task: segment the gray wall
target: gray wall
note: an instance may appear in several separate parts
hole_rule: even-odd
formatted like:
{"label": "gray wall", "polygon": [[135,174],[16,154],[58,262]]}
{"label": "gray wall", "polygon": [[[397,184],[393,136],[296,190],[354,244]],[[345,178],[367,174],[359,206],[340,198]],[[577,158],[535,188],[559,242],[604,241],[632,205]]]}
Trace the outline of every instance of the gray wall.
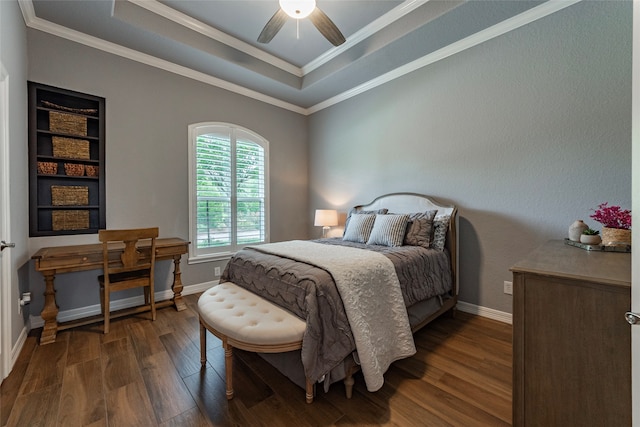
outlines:
{"label": "gray wall", "polygon": [[[157,224],[162,235],[188,238],[187,175],[187,124],[200,121],[227,121],[252,129],[270,141],[272,241],[309,237],[319,231],[310,222],[313,209],[334,206],[343,210],[388,192],[407,191],[429,194],[460,206],[461,299],[466,302],[510,313],[511,297],[502,294],[502,282],[510,279],[509,267],[533,248],[552,238],[563,238],[574,219],[588,219],[589,210],[604,201],[631,207],[631,2],[584,2],[429,66],[307,118],[219,89],[33,30],[28,30],[28,79],[105,97],[107,101],[107,224],[108,228]],[[98,303],[94,272],[58,276],[58,301],[62,311]],[[213,268],[225,262],[188,265],[183,261],[183,282],[187,285],[214,280]],[[96,236],[29,238],[29,255],[44,246],[96,242]],[[34,294],[33,315],[42,308],[42,278],[30,268],[29,283]],[[170,265],[160,266],[168,288]],[[23,216],[26,199],[20,201]]]}
{"label": "gray wall", "polygon": [[[16,244],[15,248],[4,251],[3,256],[10,257],[11,273],[10,301],[17,302],[21,290],[28,288],[28,272],[24,267],[30,256],[28,241],[28,177],[26,168],[27,162],[27,106],[26,98],[27,88],[26,84],[27,66],[27,39],[25,25],[17,2],[0,1],[0,62],[8,75],[9,105],[9,122],[8,135],[9,141],[10,185],[11,189],[9,197],[10,209],[10,235],[0,236],[4,240],[9,240]],[[11,344],[13,348],[26,324],[25,317],[19,313],[17,304],[10,303],[10,325],[3,325],[3,334],[5,329],[11,331]]]}
{"label": "gray wall", "polygon": [[[271,240],[276,241],[308,237],[309,223],[306,215],[300,215],[308,209],[308,164],[307,119],[303,116],[211,86],[34,30],[28,30],[29,80],[100,96],[106,97],[106,206],[107,228],[121,228],[143,226],[159,226],[161,237],[177,236],[188,240],[188,153],[187,126],[193,122],[218,121],[234,123],[255,131],[269,141],[271,188]],[[96,271],[60,275],[56,278],[57,300],[61,311],[99,304]],[[213,267],[226,265],[223,261],[188,265],[184,255],[182,265],[182,279],[185,286],[216,280]],[[31,254],[41,247],[97,242],[97,235],[30,238]],[[43,279],[32,267],[31,286],[35,296],[31,309],[32,315],[38,315],[42,307]],[[169,288],[171,262],[160,264],[158,277],[165,278],[164,290]],[[156,290],[162,290],[164,286],[156,284]]]}
{"label": "gray wall", "polygon": [[547,240],[565,238],[569,224],[581,218],[594,227],[601,225],[589,219],[590,210],[605,201],[631,208],[631,64],[632,2],[588,2],[583,2],[429,66],[352,99],[312,115],[310,122],[310,209],[334,206],[344,211],[354,205],[368,202],[383,193],[408,191],[427,194],[459,206],[460,217],[460,300],[505,312],[511,312],[511,296],[503,294],[503,280],[511,280],[510,266]]}

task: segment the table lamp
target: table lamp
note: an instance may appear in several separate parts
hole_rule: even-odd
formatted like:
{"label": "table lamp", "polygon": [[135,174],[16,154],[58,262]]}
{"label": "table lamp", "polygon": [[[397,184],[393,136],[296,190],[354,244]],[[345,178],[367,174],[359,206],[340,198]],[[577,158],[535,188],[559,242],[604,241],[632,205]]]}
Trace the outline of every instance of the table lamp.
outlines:
{"label": "table lamp", "polygon": [[327,232],[331,226],[338,226],[338,215],[336,210],[330,210],[318,209],[315,211],[315,215],[314,226],[323,226],[323,238],[326,237]]}

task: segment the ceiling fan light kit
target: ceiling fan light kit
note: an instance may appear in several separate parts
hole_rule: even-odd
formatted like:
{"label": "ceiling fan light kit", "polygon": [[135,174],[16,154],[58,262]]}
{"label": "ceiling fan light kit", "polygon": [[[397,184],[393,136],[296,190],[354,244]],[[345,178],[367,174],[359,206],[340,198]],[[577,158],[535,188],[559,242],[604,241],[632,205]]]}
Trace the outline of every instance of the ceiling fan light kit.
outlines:
{"label": "ceiling fan light kit", "polygon": [[324,12],[316,6],[316,0],[279,0],[280,7],[267,23],[258,37],[257,41],[261,43],[269,43],[282,27],[288,18],[292,17],[298,20],[308,17],[312,23],[328,41],[335,46],[339,46],[346,41],[345,38],[338,28]]}
{"label": "ceiling fan light kit", "polygon": [[281,9],[289,16],[296,19],[302,19],[308,17],[312,13],[316,6],[316,0],[279,0],[279,4]]}

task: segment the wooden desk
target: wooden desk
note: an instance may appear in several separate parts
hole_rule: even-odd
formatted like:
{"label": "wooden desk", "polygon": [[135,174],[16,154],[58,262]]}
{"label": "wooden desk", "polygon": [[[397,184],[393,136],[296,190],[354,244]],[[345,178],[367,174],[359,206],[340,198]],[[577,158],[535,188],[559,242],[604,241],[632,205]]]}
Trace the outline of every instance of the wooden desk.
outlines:
{"label": "wooden desk", "polygon": [[[102,250],[102,243],[94,244],[42,248],[31,257],[35,260],[35,269],[43,274],[45,281],[44,306],[40,314],[45,323],[39,344],[46,344],[55,342],[57,331],[98,321],[103,317],[101,316],[61,323],[57,323],[58,307],[55,300],[54,278],[56,274],[92,270],[99,270],[103,269]],[[158,238],[156,242],[156,261],[173,259],[174,266],[172,290],[174,295],[172,299],[156,303],[157,308],[174,305],[177,311],[183,311],[186,307],[181,295],[183,288],[181,280],[180,263],[182,254],[187,253],[189,242],[179,238]],[[108,249],[114,263],[119,262],[119,247],[115,246]],[[145,257],[145,248],[144,243],[141,247],[141,252]],[[149,246],[146,246],[146,256],[149,256]]]}

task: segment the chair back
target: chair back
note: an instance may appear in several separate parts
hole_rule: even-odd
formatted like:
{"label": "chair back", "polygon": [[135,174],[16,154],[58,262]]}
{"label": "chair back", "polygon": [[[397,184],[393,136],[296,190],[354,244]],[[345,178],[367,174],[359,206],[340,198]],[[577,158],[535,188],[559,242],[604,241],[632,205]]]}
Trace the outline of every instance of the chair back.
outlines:
{"label": "chair back", "polygon": [[[143,271],[148,271],[151,281],[153,281],[156,253],[156,239],[159,233],[158,227],[151,228],[130,229],[112,230],[99,230],[98,236],[103,248],[103,266],[106,283],[109,283],[109,275],[119,273]],[[114,251],[110,258],[109,249],[121,249]]]}

